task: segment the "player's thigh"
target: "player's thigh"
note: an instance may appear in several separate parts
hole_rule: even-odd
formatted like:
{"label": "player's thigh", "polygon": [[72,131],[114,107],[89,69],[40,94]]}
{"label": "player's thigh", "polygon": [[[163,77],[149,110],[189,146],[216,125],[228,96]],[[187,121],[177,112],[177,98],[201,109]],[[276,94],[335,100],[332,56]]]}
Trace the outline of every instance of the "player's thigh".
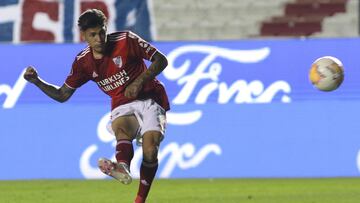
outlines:
{"label": "player's thigh", "polygon": [[122,139],[127,139],[131,140],[134,139],[137,133],[139,126],[139,124],[135,116],[136,115],[129,115],[121,116],[112,121],[112,128],[115,134],[117,140]]}

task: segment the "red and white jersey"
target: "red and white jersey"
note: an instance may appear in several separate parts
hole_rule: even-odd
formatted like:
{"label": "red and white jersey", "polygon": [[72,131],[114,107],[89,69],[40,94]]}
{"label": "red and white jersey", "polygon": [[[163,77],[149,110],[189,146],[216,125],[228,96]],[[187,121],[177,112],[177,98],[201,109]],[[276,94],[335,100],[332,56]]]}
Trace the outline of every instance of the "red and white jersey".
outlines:
{"label": "red and white jersey", "polygon": [[87,47],[79,53],[73,63],[71,72],[64,83],[69,87],[74,89],[78,88],[90,80],[96,82],[100,89],[112,98],[112,109],[135,100],[143,100],[151,98],[166,110],[169,110],[169,102],[163,85],[156,79],[151,80],[144,84],[142,90],[135,99],[130,99],[124,96],[125,88],[147,69],[143,59],[151,61],[152,57],[157,51],[157,49],[147,42],[145,41],[135,34],[129,31],[122,32],[117,32],[109,34],[107,38],[105,53],[102,59],[94,59],[91,48]]}

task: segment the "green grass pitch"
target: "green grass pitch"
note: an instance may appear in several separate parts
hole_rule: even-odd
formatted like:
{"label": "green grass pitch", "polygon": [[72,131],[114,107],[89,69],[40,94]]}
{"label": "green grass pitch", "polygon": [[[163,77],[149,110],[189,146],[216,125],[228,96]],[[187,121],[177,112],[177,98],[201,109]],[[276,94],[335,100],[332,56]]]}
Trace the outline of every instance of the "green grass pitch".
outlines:
{"label": "green grass pitch", "polygon": [[[360,203],[360,178],[320,178],[318,179],[156,179],[154,183],[147,202],[151,203],[261,203]],[[0,181],[0,202],[3,203],[132,203],[138,186],[138,180],[134,180],[131,185],[124,185],[114,180],[29,180],[27,181]]]}

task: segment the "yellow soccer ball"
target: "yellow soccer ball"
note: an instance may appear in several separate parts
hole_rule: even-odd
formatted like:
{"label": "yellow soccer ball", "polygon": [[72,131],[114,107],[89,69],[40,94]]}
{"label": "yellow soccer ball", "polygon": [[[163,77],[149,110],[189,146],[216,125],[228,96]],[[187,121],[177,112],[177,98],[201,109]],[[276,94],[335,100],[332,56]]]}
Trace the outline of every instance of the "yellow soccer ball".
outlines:
{"label": "yellow soccer ball", "polygon": [[309,78],[312,84],[318,89],[322,91],[332,91],[338,88],[342,83],[344,79],[344,71],[342,63],[340,60],[334,57],[330,56],[325,56],[320,58],[319,58],[313,62],[309,74]]}

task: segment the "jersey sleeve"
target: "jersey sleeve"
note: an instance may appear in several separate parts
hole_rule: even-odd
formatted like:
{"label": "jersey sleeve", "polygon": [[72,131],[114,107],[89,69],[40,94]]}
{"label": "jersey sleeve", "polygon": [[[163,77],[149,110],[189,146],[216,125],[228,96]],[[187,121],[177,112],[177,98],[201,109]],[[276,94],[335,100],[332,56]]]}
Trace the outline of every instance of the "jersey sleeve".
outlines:
{"label": "jersey sleeve", "polygon": [[67,77],[65,81],[65,84],[70,88],[74,89],[78,88],[90,80],[89,78],[84,72],[79,62],[75,59],[75,60],[73,63],[72,68],[70,73]]}
{"label": "jersey sleeve", "polygon": [[151,61],[151,60],[153,56],[157,51],[157,49],[152,45],[134,33],[130,31],[128,33],[127,39],[129,48],[131,55],[135,56],[136,57],[140,57],[147,60]]}

